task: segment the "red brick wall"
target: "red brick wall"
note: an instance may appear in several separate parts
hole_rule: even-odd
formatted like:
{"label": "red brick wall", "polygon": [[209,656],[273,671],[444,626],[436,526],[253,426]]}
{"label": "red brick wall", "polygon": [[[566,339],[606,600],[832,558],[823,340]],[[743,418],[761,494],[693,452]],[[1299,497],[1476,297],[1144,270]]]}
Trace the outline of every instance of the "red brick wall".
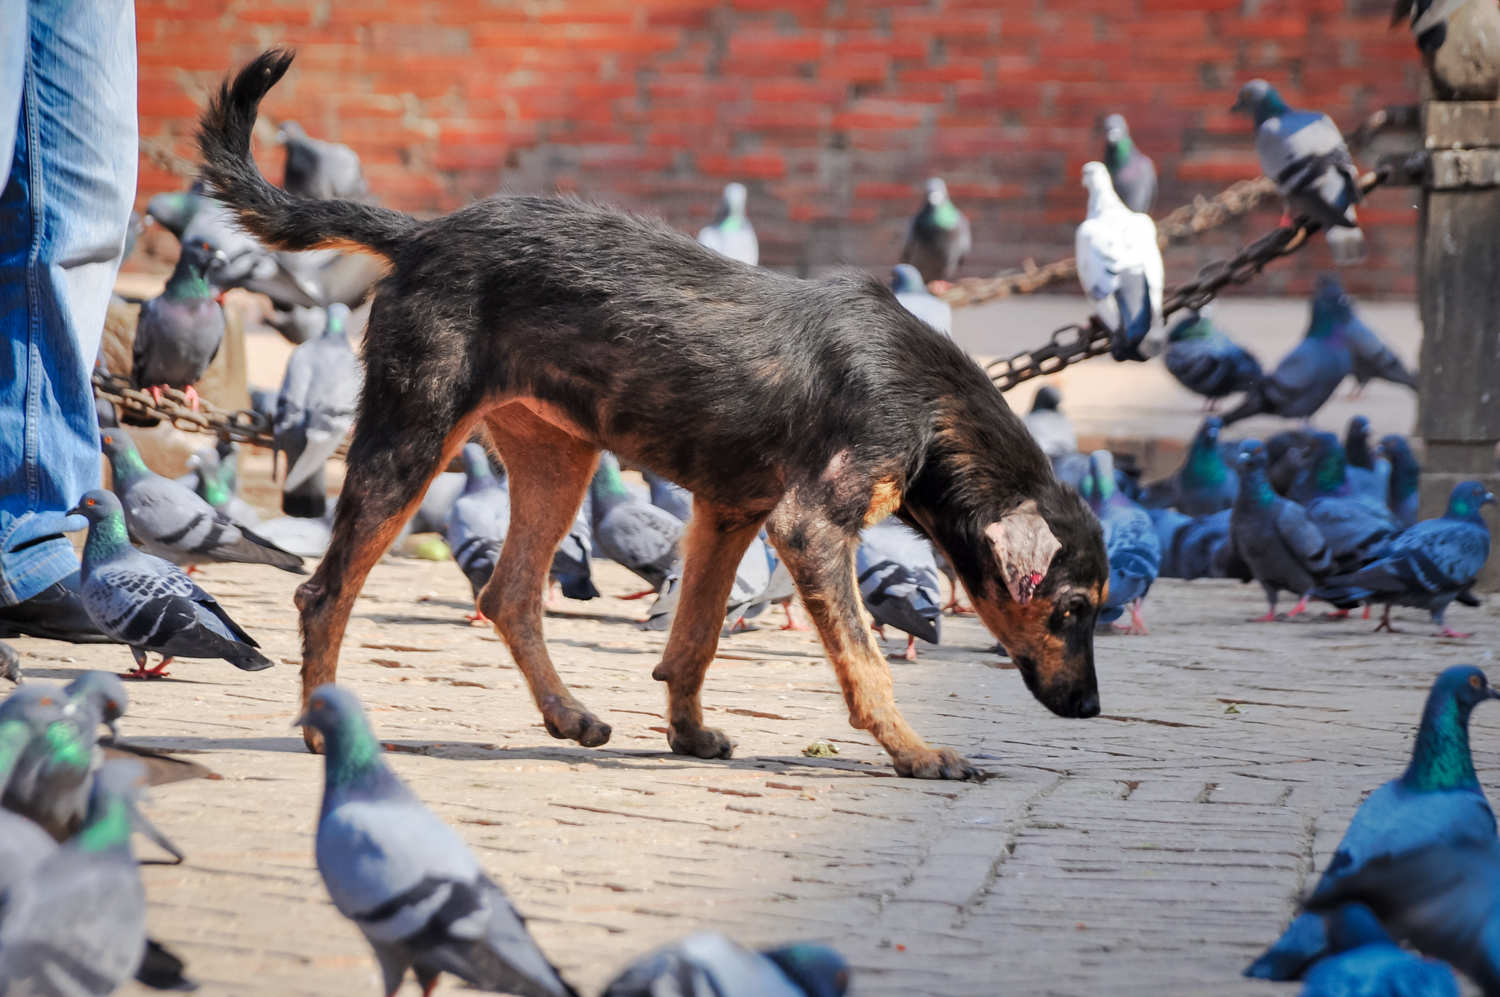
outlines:
{"label": "red brick wall", "polygon": [[[372,189],[386,204],[417,212],[443,212],[497,191],[566,191],[659,214],[689,231],[704,223],[724,182],[745,181],[765,264],[807,275],[844,262],[884,270],[897,258],[902,222],[917,206],[924,177],[941,174],[973,224],[975,243],[966,276],[1069,255],[1085,202],[1079,168],[1100,153],[1102,116],[1121,111],[1163,175],[1157,214],[1257,173],[1248,122],[1227,112],[1240,82],[1258,75],[1273,80],[1294,105],[1325,109],[1347,131],[1374,108],[1417,99],[1419,68],[1408,33],[1387,28],[1389,3],[1378,0],[721,0],[138,0],[141,131],[147,143],[191,156],[193,120],[206,92],[231,67],[273,43],[295,46],[299,59],[263,109],[272,119],[295,118],[312,134],[350,144],[361,154]],[[1413,292],[1414,201],[1408,191],[1377,191],[1362,214],[1373,251],[1368,266],[1347,276],[1357,292]],[[1267,211],[1168,257],[1169,281],[1275,224],[1279,211]],[[1329,259],[1321,240],[1293,264],[1277,263],[1255,289],[1300,292]],[[182,184],[147,156],[142,160],[141,197]],[[267,175],[280,178],[280,151],[266,140],[258,148]]]}

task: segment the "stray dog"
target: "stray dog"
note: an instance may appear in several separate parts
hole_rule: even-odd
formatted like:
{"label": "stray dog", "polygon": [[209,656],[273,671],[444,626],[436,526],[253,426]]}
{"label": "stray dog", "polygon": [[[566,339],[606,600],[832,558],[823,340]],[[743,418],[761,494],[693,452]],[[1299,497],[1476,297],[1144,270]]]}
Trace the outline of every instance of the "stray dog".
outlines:
{"label": "stray dog", "polygon": [[950,341],[904,310],[885,286],[860,273],[809,282],[731,261],[658,222],[565,198],[493,197],[432,221],[353,201],[297,199],[265,182],[249,154],[258,103],[287,70],[293,55],[274,50],[258,56],[213,97],[201,121],[202,178],[251,233],[276,250],[335,248],[375,253],[390,265],[375,294],[364,344],[365,381],[331,544],[314,577],[299,588],[304,694],[333,679],[348,616],[367,574],[419,503],[429,482],[482,424],[511,475],[512,525],[498,565],[477,601],[505,640],[553,736],[597,747],[612,731],[573,697],[553,669],[543,637],[543,601],[549,564],[588,488],[600,448],[607,448],[692,490],[696,504],[685,536],[681,603],[655,678],[668,685],[669,744],[675,753],[723,759],[735,745],[722,731],[705,727],[698,694],[715,650],[737,562],[763,525],[791,574],[841,683],[853,726],[869,731],[889,753],[900,775],[963,779],[974,771],[953,748],[930,748],[905,721],[894,702],[891,674],[864,618],[853,566],[861,529],[893,513],[931,539],[952,563],[986,626],[1008,649],[1035,697],[1062,717],[1092,717],[1100,711],[1091,640],[1109,574],[1100,525],[1075,492],[1057,481],[1046,458],[983,372]]}

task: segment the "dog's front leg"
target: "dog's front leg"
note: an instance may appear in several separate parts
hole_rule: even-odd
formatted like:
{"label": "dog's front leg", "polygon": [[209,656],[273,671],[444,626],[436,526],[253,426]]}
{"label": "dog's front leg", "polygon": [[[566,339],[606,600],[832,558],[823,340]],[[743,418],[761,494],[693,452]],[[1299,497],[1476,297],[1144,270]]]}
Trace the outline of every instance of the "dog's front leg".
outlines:
{"label": "dog's front leg", "polygon": [[487,417],[491,437],[506,464],[511,500],[511,521],[498,564],[478,600],[479,609],[494,622],[526,680],[549,733],[558,739],[571,739],[588,748],[608,742],[613,729],[590,712],[565,686],[550,660],[543,633],[543,606],[549,571],[557,544],[567,533],[580,506],[597,463],[598,451],[591,445],[554,427],[520,405],[510,405]]}
{"label": "dog's front leg", "polygon": [[931,748],[904,720],[895,702],[889,665],[874,640],[863,613],[853,565],[859,538],[830,522],[823,510],[800,503],[795,492],[778,505],[768,525],[770,538],[793,577],[804,606],[810,614],[837,675],[849,709],[851,726],[869,731],[890,755],[899,775],[931,779],[965,779],[976,772],[953,748]]}
{"label": "dog's front leg", "polygon": [[766,514],[719,506],[701,498],[695,500],[684,543],[684,555],[679,602],[662,661],[653,672],[653,678],[668,683],[669,743],[674,753],[705,758],[730,758],[735,743],[722,731],[704,726],[699,695],[705,674],[714,657],[739,562],[764,521]]}

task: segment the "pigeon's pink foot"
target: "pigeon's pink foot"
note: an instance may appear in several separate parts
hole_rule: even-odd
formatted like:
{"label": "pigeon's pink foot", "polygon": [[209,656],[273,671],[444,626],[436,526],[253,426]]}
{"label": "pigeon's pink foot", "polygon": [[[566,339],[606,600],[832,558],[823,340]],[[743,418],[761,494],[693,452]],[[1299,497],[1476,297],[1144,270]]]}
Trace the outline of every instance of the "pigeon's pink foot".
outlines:
{"label": "pigeon's pink foot", "polygon": [[1293,223],[1293,220],[1289,213],[1284,213],[1279,222],[1279,227],[1291,227]]}
{"label": "pigeon's pink foot", "polygon": [[547,599],[545,605],[548,608],[559,607],[560,603],[557,593],[560,587],[558,583],[549,583]]}
{"label": "pigeon's pink foot", "polygon": [[478,627],[486,627],[493,626],[493,622],[476,606],[472,612],[465,614],[465,620],[469,622],[471,626]]}
{"label": "pigeon's pink foot", "polygon": [[787,618],[787,623],[779,628],[784,631],[808,631],[813,628],[798,622],[791,609],[791,599],[786,602],[781,604],[784,612]]}
{"label": "pigeon's pink foot", "polygon": [[1367,603],[1364,607],[1362,617],[1360,617],[1364,620],[1369,620],[1371,613],[1371,608]]}
{"label": "pigeon's pink foot", "polygon": [[749,631],[754,628],[747,621],[743,615],[740,615],[730,627],[728,632],[731,635]]}
{"label": "pigeon's pink foot", "polygon": [[155,385],[147,388],[146,391],[152,397],[154,402],[157,407],[161,407],[163,400],[162,394],[164,385]]}
{"label": "pigeon's pink foot", "polygon": [[191,576],[200,572],[197,566],[190,564],[184,568],[184,573]]}
{"label": "pigeon's pink foot", "polygon": [[1286,619],[1290,619],[1293,617],[1303,614],[1306,610],[1308,600],[1308,596],[1304,595],[1299,601],[1293,609],[1286,614]]}
{"label": "pigeon's pink foot", "polygon": [[1249,622],[1276,622],[1278,618],[1273,607],[1263,616],[1249,619]]}
{"label": "pigeon's pink foot", "polygon": [[1149,630],[1146,625],[1139,608],[1139,600],[1135,600],[1130,606],[1131,622],[1125,625],[1111,624],[1116,631],[1125,635],[1149,635]]}
{"label": "pigeon's pink foot", "polygon": [[158,665],[148,669],[142,664],[138,664],[136,668],[124,673],[122,677],[128,679],[135,679],[142,680],[164,678],[170,677],[165,669],[175,660],[171,657],[166,657]]}
{"label": "pigeon's pink foot", "polygon": [[967,615],[977,615],[977,611],[971,606],[965,606],[960,604],[956,591],[949,602],[942,607],[943,612],[952,612],[954,616]]}
{"label": "pigeon's pink foot", "polygon": [[1474,633],[1457,632],[1444,623],[1441,631],[1433,636],[1448,638],[1465,639],[1472,637]]}
{"label": "pigeon's pink foot", "polygon": [[650,589],[624,595],[619,597],[623,601],[632,601],[639,600],[656,593],[656,589]]}
{"label": "pigeon's pink foot", "polygon": [[909,634],[906,650],[898,655],[891,655],[891,658],[901,660],[916,661],[918,656],[915,645],[915,637]]}
{"label": "pigeon's pink foot", "polygon": [[1346,609],[1339,609],[1324,614],[1324,619],[1331,620],[1340,620],[1349,618],[1351,612]]}
{"label": "pigeon's pink foot", "polygon": [[189,403],[190,409],[195,412],[199,410],[199,396],[195,389],[192,385],[187,385],[183,391]]}

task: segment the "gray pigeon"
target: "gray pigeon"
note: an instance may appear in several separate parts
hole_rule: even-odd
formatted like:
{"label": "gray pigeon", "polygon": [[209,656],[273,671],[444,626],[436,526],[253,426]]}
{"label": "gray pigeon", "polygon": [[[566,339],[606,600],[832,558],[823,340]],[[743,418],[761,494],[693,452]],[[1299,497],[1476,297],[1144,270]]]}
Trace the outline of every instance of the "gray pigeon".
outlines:
{"label": "gray pigeon", "polygon": [[279,398],[274,428],[275,450],[285,451],[288,465],[283,484],[282,509],[288,516],[319,518],[327,511],[325,463],[336,451],[353,424],[363,379],[362,368],[347,339],[348,307],[336,303],[327,309],[327,323],[321,337],[298,346],[289,358]]}
{"label": "gray pigeon", "polygon": [[1244,441],[1240,455],[1239,492],[1231,511],[1230,534],[1235,550],[1267,594],[1269,609],[1262,622],[1275,621],[1278,592],[1288,590],[1301,596],[1297,606],[1287,614],[1288,618],[1304,612],[1310,593],[1332,569],[1332,553],[1328,542],[1301,506],[1276,494],[1268,481],[1266,467],[1266,448],[1257,441]]}
{"label": "gray pigeon", "polygon": [[590,487],[593,536],[603,554],[633,572],[649,585],[652,592],[659,591],[679,556],[678,547],[684,528],[681,520],[630,492],[621,477],[618,461],[614,454],[606,451],[600,454],[599,465]]}
{"label": "gray pigeon", "polygon": [[[14,694],[0,710],[0,792],[6,791],[31,743],[45,739],[48,728],[63,719],[66,700],[54,686],[47,685],[32,693],[28,684],[28,695]],[[0,898],[19,877],[35,868],[57,850],[56,840],[41,825],[8,807],[0,810]]]}
{"label": "gray pigeon", "polygon": [[362,173],[359,156],[348,146],[309,137],[297,122],[288,120],[281,123],[276,139],[287,148],[283,188],[295,197],[318,199],[359,199],[367,192],[367,185]]}
{"label": "gray pigeon", "polygon": [[134,387],[150,392],[160,401],[161,388],[170,387],[183,391],[191,399],[196,400],[195,384],[203,375],[221,347],[225,329],[224,313],[206,273],[211,263],[224,255],[205,239],[195,237],[183,243],[179,259],[162,295],[145,302],[141,308],[134,336],[131,381]]}
{"label": "gray pigeon", "polygon": [[1271,84],[1259,78],[1244,84],[1231,111],[1252,115],[1256,131],[1256,152],[1264,174],[1275,182],[1291,217],[1306,216],[1324,227],[1334,262],[1342,267],[1360,262],[1365,256],[1364,236],[1358,226],[1355,206],[1361,201],[1360,174],[1337,126],[1325,113],[1290,108]]}
{"label": "gray pigeon", "polygon": [[410,969],[428,994],[443,971],[454,974],[480,990],[532,997],[577,997],[535,943],[502,889],[492,881],[461,837],[425,805],[386,764],[383,753],[355,696],[342,687],[327,683],[314,691],[298,724],[315,728],[324,736],[326,780],[316,840],[316,863],[335,907],[358,926],[371,945],[383,973],[385,994],[395,995]]}
{"label": "gray pigeon", "polygon": [[[468,443],[462,451],[466,482],[464,490],[452,505],[446,524],[446,539],[455,561],[468,579],[475,599],[493,575],[508,530],[510,507],[508,490],[493,474],[485,447],[476,443]],[[481,612],[476,602],[475,611],[466,618],[477,625],[485,625],[490,622]]]}
{"label": "gray pigeon", "polygon": [[1136,147],[1131,137],[1125,118],[1118,114],[1110,114],[1104,121],[1106,143],[1103,160],[1108,170],[1116,193],[1129,209],[1136,212],[1150,213],[1157,191],[1157,174],[1153,161]]}
{"label": "gray pigeon", "polygon": [[682,522],[687,522],[691,518],[693,497],[692,492],[646,469],[642,473],[649,490],[650,500],[653,505],[668,512]]}
{"label": "gray pigeon", "polygon": [[255,533],[237,525],[183,485],[152,472],[146,466],[128,433],[115,430],[102,433],[102,447],[111,464],[114,490],[119,497],[131,537],[149,553],[183,566],[215,562],[266,563],[297,574],[306,574],[301,558],[280,548]]}
{"label": "gray pigeon", "polygon": [[934,646],[940,642],[941,597],[937,565],[930,542],[892,516],[863,530],[856,558],[856,577],[865,606],[874,619],[878,630],[891,626],[909,635],[904,656],[907,660],[916,660],[915,640],[919,637]]}
{"label": "gray pigeon", "polygon": [[96,711],[86,718],[64,690],[50,683],[28,682],[10,695],[0,706],[0,724],[36,717],[43,708],[55,705],[61,714],[42,726],[31,726],[32,735],[13,764],[4,792],[3,807],[28,818],[58,841],[65,840],[78,830],[84,817],[93,773],[103,762],[102,752],[96,751],[97,727],[102,715]]}
{"label": "gray pigeon", "polygon": [[950,281],[955,277],[971,247],[970,223],[950,200],[945,182],[939,178],[931,178],[926,182],[924,202],[919,212],[910,219],[907,225],[900,262],[915,266],[925,284],[938,280]]}
{"label": "gray pigeon", "polygon": [[[224,462],[217,447],[204,447],[194,453],[187,462],[189,474],[185,476],[194,492],[218,512],[242,528],[255,529],[261,525],[261,519],[252,506],[234,492],[235,473],[232,465]],[[184,479],[177,479],[184,484]]]}
{"label": "gray pigeon", "polygon": [[730,258],[752,266],[758,265],[759,256],[758,241],[754,228],[745,213],[747,189],[740,183],[730,183],[725,187],[713,222],[700,230],[696,239],[700,244]]}
{"label": "gray pigeon", "polygon": [[908,311],[939,332],[952,337],[952,308],[948,303],[930,292],[917,269],[912,265],[903,263],[896,266],[892,273],[892,289],[899,303]]}
{"label": "gray pigeon", "polygon": [[1350,353],[1353,374],[1361,389],[1372,379],[1378,378],[1407,386],[1415,390],[1418,386],[1416,377],[1379,337],[1377,333],[1354,314],[1351,306],[1351,318],[1342,332]]}
{"label": "gray pigeon", "polygon": [[804,943],[761,952],[749,951],[718,932],[702,932],[677,940],[637,960],[606,987],[602,997],[842,997],[848,990],[850,972],[847,962],[835,951],[824,946]]}
{"label": "gray pigeon", "polygon": [[136,804],[145,770],[138,762],[119,760],[104,764],[93,781],[86,819],[80,832],[28,873],[19,877],[9,891],[0,924],[0,992],[53,997],[105,997],[135,975],[146,948],[146,897],[131,845],[132,826],[141,819]]}
{"label": "gray pigeon", "polygon": [[[132,677],[166,677],[165,669],[176,657],[221,658],[243,670],[258,671],[274,664],[256,649],[260,645],[235,623],[213,598],[170,562],[135,549],[128,541],[125,516],[116,495],[101,489],[88,492],[71,514],[81,514],[91,523],[83,552],[81,596],[89,616],[104,633],[130,646],[137,665]],[[147,651],[161,652],[165,659],[154,668],[146,669]]]}

